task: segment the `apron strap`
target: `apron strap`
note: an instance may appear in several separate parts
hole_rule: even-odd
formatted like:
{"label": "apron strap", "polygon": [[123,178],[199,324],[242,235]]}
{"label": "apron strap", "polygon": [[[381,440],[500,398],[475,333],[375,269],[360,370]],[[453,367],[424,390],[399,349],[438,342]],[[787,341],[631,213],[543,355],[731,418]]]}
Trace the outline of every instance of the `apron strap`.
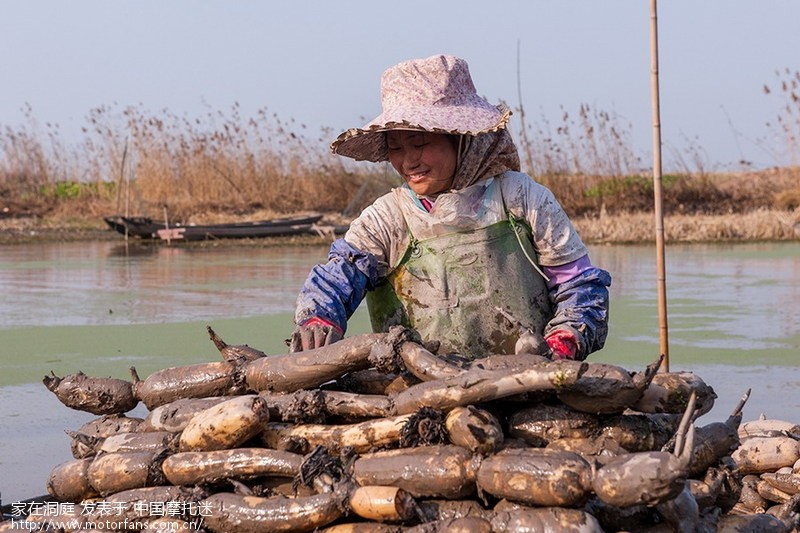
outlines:
{"label": "apron strap", "polygon": [[497,179],[497,183],[504,211],[520,246],[525,256],[534,269],[549,283],[550,279],[530,256],[526,248],[523,244],[520,235],[520,226],[524,224],[521,219],[517,217],[507,208],[502,190],[502,185]]}

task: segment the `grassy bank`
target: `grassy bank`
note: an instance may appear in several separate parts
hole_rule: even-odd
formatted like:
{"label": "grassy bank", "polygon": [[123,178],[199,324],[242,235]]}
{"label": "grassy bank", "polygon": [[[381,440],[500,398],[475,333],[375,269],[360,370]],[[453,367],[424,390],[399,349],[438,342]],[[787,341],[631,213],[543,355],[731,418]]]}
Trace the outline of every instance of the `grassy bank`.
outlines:
{"label": "grassy bank", "polygon": [[[703,187],[714,201],[704,201],[703,197],[689,191],[695,178],[688,176],[666,188],[664,228],[668,242],[796,240],[800,237],[800,192],[795,184],[800,183],[800,173],[783,170],[743,175],[723,175],[703,180]],[[648,242],[654,240],[654,218],[652,210],[652,195],[645,186],[639,194],[613,194],[602,197],[595,195],[594,190],[618,187],[617,179],[593,179],[570,177],[538,178],[550,186],[565,207],[586,243],[627,243]],[[0,243],[65,240],[118,239],[119,235],[109,230],[102,220],[103,216],[119,212],[113,196],[80,195],[58,199],[44,206],[40,202],[4,202],[0,209],[9,209],[0,215]],[[294,212],[290,209],[278,211],[259,208],[228,210],[222,205],[214,208],[199,207],[195,210],[187,203],[187,214],[178,220],[185,223],[210,223],[263,218]],[[344,205],[352,214],[328,210],[320,202],[319,211],[326,213],[324,220],[336,224],[346,223],[362,206]],[[134,214],[149,214],[160,221],[166,216],[175,223],[168,207],[137,210]],[[308,237],[279,240],[285,242],[324,242],[325,238]],[[363,202],[387,188],[388,184],[384,187],[373,185],[373,193],[363,195]],[[574,186],[573,181],[581,181],[581,187]],[[626,208],[628,201],[635,206],[631,209]],[[307,210],[316,210],[313,202]]]}

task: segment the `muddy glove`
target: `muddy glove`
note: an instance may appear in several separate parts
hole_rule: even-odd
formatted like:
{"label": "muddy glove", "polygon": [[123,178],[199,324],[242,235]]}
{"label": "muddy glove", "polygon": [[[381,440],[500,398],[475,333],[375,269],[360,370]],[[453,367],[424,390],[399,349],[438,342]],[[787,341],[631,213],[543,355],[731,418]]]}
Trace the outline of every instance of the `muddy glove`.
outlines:
{"label": "muddy glove", "polygon": [[552,331],[545,339],[546,342],[550,348],[553,360],[568,359],[575,359],[578,349],[578,341],[574,334],[562,329]]}
{"label": "muddy glove", "polygon": [[340,340],[343,338],[343,332],[341,328],[328,321],[318,317],[312,317],[300,325],[298,325],[292,335],[290,345],[290,352],[296,352],[314,349],[331,344]]}

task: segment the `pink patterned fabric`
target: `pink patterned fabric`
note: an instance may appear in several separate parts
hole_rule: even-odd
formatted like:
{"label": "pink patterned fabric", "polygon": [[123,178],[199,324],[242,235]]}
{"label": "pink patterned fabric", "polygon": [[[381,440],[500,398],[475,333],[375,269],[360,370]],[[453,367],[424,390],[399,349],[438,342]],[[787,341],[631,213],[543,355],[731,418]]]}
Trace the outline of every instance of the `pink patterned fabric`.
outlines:
{"label": "pink patterned fabric", "polygon": [[350,129],[344,132],[332,143],[331,148],[334,153],[355,159],[377,162],[387,160],[385,132],[394,129],[419,130],[445,134],[476,135],[504,129],[512,112],[503,105],[494,106],[477,94],[465,60],[452,56],[438,55],[423,59],[406,61],[387,69],[382,76],[381,85],[382,114],[363,127]]}

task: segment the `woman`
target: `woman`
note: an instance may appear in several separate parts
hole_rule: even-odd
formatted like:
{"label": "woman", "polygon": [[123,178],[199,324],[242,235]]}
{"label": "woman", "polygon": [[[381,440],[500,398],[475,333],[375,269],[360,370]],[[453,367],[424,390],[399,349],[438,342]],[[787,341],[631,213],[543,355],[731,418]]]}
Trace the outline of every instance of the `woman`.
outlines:
{"label": "woman", "polygon": [[406,183],[374,201],[351,225],[345,237],[334,242],[326,264],[314,266],[298,298],[291,350],[296,351],[318,347],[342,339],[349,318],[366,295],[374,331],[384,331],[396,323],[415,328],[426,341],[440,341],[440,353],[455,353],[471,358],[496,353],[533,350],[525,342],[544,336],[544,352],[554,358],[582,359],[603,346],[607,334],[609,273],[592,265],[581,239],[550,191],[519,171],[519,155],[506,127],[511,113],[503,106],[493,106],[477,94],[465,60],[443,55],[398,64],[384,72],[381,84],[382,114],[362,128],[347,130],[332,143],[332,152],[358,160],[389,161]]}

